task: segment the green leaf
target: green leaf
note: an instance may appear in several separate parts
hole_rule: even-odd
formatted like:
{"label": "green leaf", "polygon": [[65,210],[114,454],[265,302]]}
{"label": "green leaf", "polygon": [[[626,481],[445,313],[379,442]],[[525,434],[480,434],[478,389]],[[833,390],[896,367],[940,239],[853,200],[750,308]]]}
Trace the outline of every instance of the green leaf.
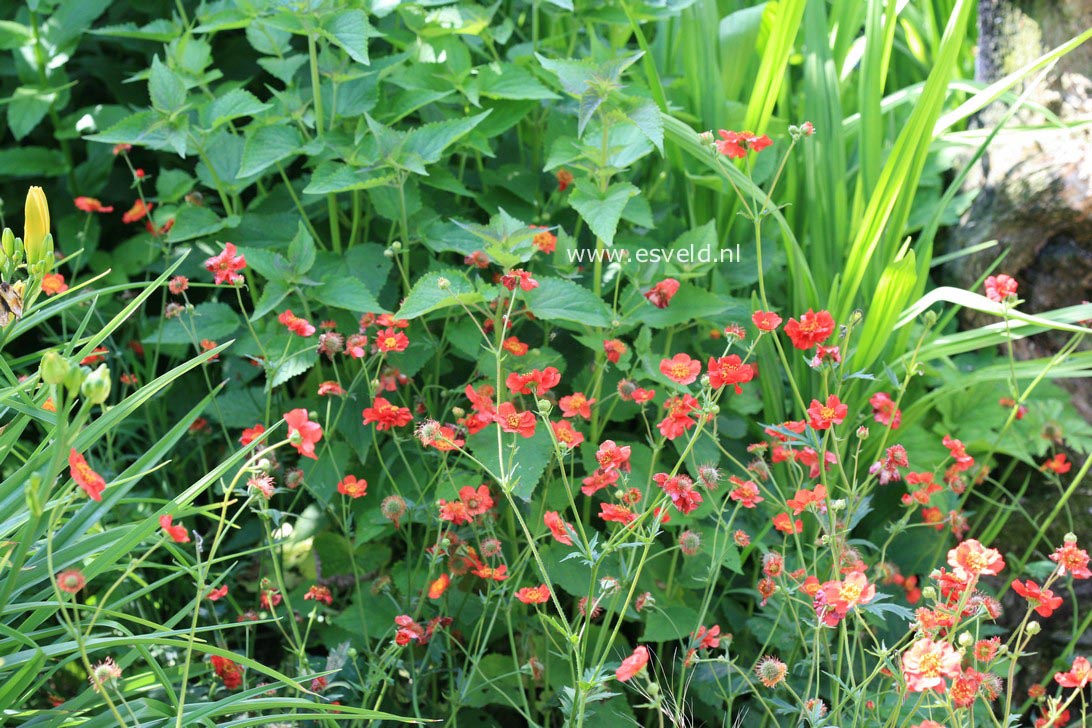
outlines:
{"label": "green leaf", "polygon": [[699,614],[695,609],[681,605],[666,605],[649,616],[640,641],[656,643],[672,641],[683,638],[698,627]]}
{"label": "green leaf", "polygon": [[470,132],[484,119],[490,114],[492,110],[487,110],[474,116],[458,118],[426,125],[415,129],[408,134],[404,142],[403,151],[418,154],[426,165],[439,161],[444,150]]}
{"label": "green leaf", "polygon": [[56,93],[42,91],[32,87],[19,87],[15,92],[8,106],[8,124],[15,139],[20,140],[33,131],[48,112]]}
{"label": "green leaf", "polygon": [[570,196],[570,203],[588,225],[592,232],[608,246],[612,244],[622,213],[631,197],[640,194],[639,190],[631,184],[622,182],[611,185],[606,191],[601,193],[590,181],[583,179],[577,182]]}
{"label": "green leaf", "polygon": [[212,211],[205,207],[188,205],[179,209],[172,227],[168,234],[167,242],[174,243],[211,236],[238,221],[237,217],[221,219]]}
{"label": "green leaf", "polygon": [[367,43],[371,30],[365,10],[351,9],[339,12],[330,17],[325,29],[327,35],[333,43],[344,50],[353,60],[366,65],[370,64]]}
{"label": "green leaf", "polygon": [[[417,318],[433,311],[452,306],[459,306],[461,302],[469,305],[484,300],[482,294],[476,291],[470,280],[461,271],[451,269],[425,274],[413,286],[396,315],[397,318],[410,319]],[[446,279],[448,286],[442,290],[439,284],[441,278]]]}
{"label": "green leaf", "polygon": [[478,69],[478,89],[481,95],[489,98],[517,100],[546,100],[559,98],[536,78],[532,73],[523,67],[510,63],[493,63]]}
{"label": "green leaf", "polygon": [[664,128],[661,113],[655,102],[651,100],[645,100],[627,113],[627,117],[649,140],[662,155],[663,153]]}
{"label": "green leaf", "polygon": [[281,124],[261,128],[246,137],[239,173],[241,177],[251,176],[264,171],[272,165],[299,154],[302,141],[299,131],[293,126]]}
{"label": "green leaf", "polygon": [[167,67],[156,54],[153,58],[149,78],[149,93],[152,106],[160,111],[169,112],[178,111],[186,102],[186,88],[181,78]]}
{"label": "green leaf", "polygon": [[207,128],[214,129],[227,122],[241,117],[254,116],[272,107],[272,105],[261,101],[251,93],[243,89],[234,89],[221,96],[217,97],[203,109],[202,117]]}
{"label": "green leaf", "polygon": [[196,180],[187,173],[179,169],[165,169],[160,171],[155,180],[157,197],[160,204],[178,202],[194,188]]}
{"label": "green leaf", "polygon": [[135,23],[129,22],[96,28],[88,31],[89,34],[107,37],[154,41],[162,43],[168,43],[178,38],[181,31],[180,27],[170,20],[164,18],[160,18],[138,27]]}
{"label": "green leaf", "polygon": [[[547,425],[539,421],[534,435],[530,438],[504,434],[504,446],[502,451],[506,466],[505,471],[509,473],[514,486],[513,495],[525,501],[530,500],[547,466],[554,455],[552,439],[546,429]],[[468,438],[468,447],[475,456],[495,473],[500,473],[496,432],[489,428]]]}
{"label": "green leaf", "polygon": [[356,168],[342,162],[329,161],[321,163],[312,174],[308,185],[303,189],[303,193],[316,195],[374,188],[391,182],[394,178],[394,172],[388,169],[371,167],[367,168]]}
{"label": "green leaf", "polygon": [[19,23],[7,20],[0,20],[0,50],[14,50],[32,41],[33,35],[30,28]]}
{"label": "green leaf", "polygon": [[270,387],[276,387],[301,374],[311,369],[318,362],[318,354],[317,349],[311,347],[300,352],[290,356],[285,360],[279,363],[273,371],[270,380]]}
{"label": "green leaf", "polygon": [[313,239],[301,220],[300,220],[297,224],[297,232],[290,243],[287,251],[289,264],[297,278],[304,276],[313,267],[316,257],[316,247]]}
{"label": "green leaf", "polygon": [[365,285],[355,278],[336,276],[323,279],[322,283],[311,291],[309,295],[319,302],[331,307],[361,313],[371,312],[378,313],[387,311],[379,303]]}
{"label": "green leaf", "polygon": [[857,350],[853,353],[852,366],[854,370],[867,370],[881,355],[895,329],[895,325],[916,288],[917,282],[916,260],[914,251],[910,250],[886,267],[882,274],[874,297],[866,312]]}
{"label": "green leaf", "polygon": [[539,286],[533,290],[525,292],[524,296],[529,308],[537,318],[549,321],[565,321],[583,325],[605,327],[611,324],[611,312],[604,302],[589,290],[571,281],[559,278],[538,278]]}
{"label": "green leaf", "polygon": [[50,177],[62,174],[66,167],[64,158],[59,150],[42,147],[20,147],[8,149],[0,149],[0,166],[4,171],[5,175],[14,178],[39,177]]}

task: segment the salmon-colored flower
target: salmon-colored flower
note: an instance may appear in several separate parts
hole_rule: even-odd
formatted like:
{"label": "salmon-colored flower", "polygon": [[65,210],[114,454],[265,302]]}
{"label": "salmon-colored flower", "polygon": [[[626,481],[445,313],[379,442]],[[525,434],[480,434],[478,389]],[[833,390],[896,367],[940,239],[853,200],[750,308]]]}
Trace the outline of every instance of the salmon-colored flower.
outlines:
{"label": "salmon-colored flower", "polygon": [[337,485],[337,493],[348,496],[353,499],[357,499],[366,495],[368,483],[364,478],[359,479],[355,476],[350,474],[345,476]]}
{"label": "salmon-colored flower", "polygon": [[428,590],[428,598],[435,600],[441,598],[441,597],[450,584],[450,576],[446,573],[442,573],[440,577],[430,583]]}
{"label": "salmon-colored flower", "polygon": [[1003,274],[998,274],[1000,275],[987,277],[984,283],[984,288],[987,296],[991,301],[998,302],[1002,302],[1008,298],[1016,296],[1018,285],[1017,281],[1010,276]]}
{"label": "salmon-colored flower", "polygon": [[41,289],[44,294],[48,296],[52,296],[67,291],[69,287],[66,283],[63,275],[59,273],[49,273],[42,276]]}
{"label": "salmon-colored flower", "polygon": [[216,256],[209,258],[205,261],[205,266],[208,271],[214,274],[214,282],[218,285],[225,283],[233,285],[243,280],[243,276],[238,272],[246,267],[245,255],[237,255],[236,246],[230,242],[225,244],[224,250]]}
{"label": "salmon-colored flower", "polygon": [[535,234],[532,240],[532,244],[540,251],[546,254],[550,254],[554,252],[556,248],[557,238],[554,234],[547,229],[541,229],[541,231]]}
{"label": "salmon-colored flower", "polygon": [[949,551],[947,561],[953,568],[957,577],[965,580],[985,574],[996,575],[1004,568],[1005,562],[1000,552],[995,549],[985,547],[975,539],[968,539]]}
{"label": "salmon-colored flower", "polygon": [[145,203],[143,200],[139,199],[134,202],[132,206],[128,211],[124,213],[122,219],[124,223],[129,224],[140,220],[151,213],[154,203]]}
{"label": "salmon-colored flower", "polygon": [[540,586],[530,587],[524,587],[516,591],[515,595],[516,599],[525,604],[541,604],[547,602],[550,597],[550,591],[548,585],[542,584]]}
{"label": "salmon-colored flower", "polygon": [[1060,686],[1069,688],[1082,689],[1092,682],[1092,665],[1084,656],[1079,656],[1074,659],[1070,670],[1064,673],[1060,672],[1055,674],[1054,679]]}
{"label": "salmon-colored flower", "polygon": [[328,381],[321,382],[317,390],[318,396],[341,396],[345,394],[345,390],[337,381],[331,380],[326,380]]}
{"label": "salmon-colored flower", "polygon": [[961,656],[947,642],[936,642],[927,637],[918,640],[903,654],[902,661],[903,676],[910,692],[921,692],[932,689],[945,690],[945,678],[956,678],[960,673]]}
{"label": "salmon-colored flower", "polygon": [[504,340],[501,347],[506,351],[517,357],[521,357],[527,354],[529,348],[528,344],[521,342],[516,336],[511,336]]}
{"label": "salmon-colored flower", "polygon": [[265,432],[265,427],[261,424],[257,424],[252,427],[244,429],[239,440],[240,444],[244,447],[248,446]]}
{"label": "salmon-colored flower", "polygon": [[560,168],[556,173],[556,177],[558,184],[558,191],[563,192],[571,185],[574,179],[573,174],[564,168]]}
{"label": "salmon-colored flower", "polygon": [[825,404],[813,398],[808,410],[809,420],[812,427],[818,430],[825,430],[842,423],[848,414],[848,407],[840,401],[836,395],[829,395]]}
{"label": "salmon-colored flower", "polygon": [[893,429],[898,429],[901,423],[901,410],[897,409],[895,403],[886,392],[878,392],[869,399],[869,403],[872,407],[875,421],[885,425],[889,425]]}
{"label": "salmon-colored flower", "polygon": [[599,516],[606,522],[615,522],[627,525],[635,520],[637,516],[629,508],[619,505],[607,503],[601,503]]}
{"label": "salmon-colored flower", "polygon": [[217,601],[227,595],[229,591],[229,588],[227,584],[222,584],[221,586],[210,590],[206,596],[209,601]]}
{"label": "salmon-colored flower", "polygon": [[620,361],[621,356],[626,352],[627,348],[623,341],[617,339],[612,339],[603,341],[604,350],[609,362],[616,364]]}
{"label": "salmon-colored flower", "polygon": [[533,413],[529,411],[518,412],[512,402],[504,402],[497,409],[494,418],[504,432],[517,433],[526,438],[532,437],[535,433],[536,421]]}
{"label": "salmon-colored flower", "polygon": [[505,274],[501,278],[501,282],[504,287],[510,291],[514,290],[517,286],[524,291],[529,291],[538,287],[539,283],[533,278],[529,272],[521,269],[514,269]]}
{"label": "salmon-colored flower", "polygon": [[552,422],[551,426],[560,445],[566,449],[571,450],[579,446],[585,439],[583,434],[576,430],[570,422],[566,420],[556,422]]}
{"label": "salmon-colored flower", "polygon": [[788,513],[780,513],[773,518],[772,522],[775,529],[784,533],[789,534],[799,533],[803,528],[803,524],[800,519],[792,520]]}
{"label": "salmon-colored flower", "polygon": [[810,308],[800,319],[790,318],[784,329],[795,348],[805,350],[826,341],[834,330],[834,322],[830,313],[826,311],[815,312]]}
{"label": "salmon-colored flower", "polygon": [[773,312],[757,311],[752,316],[752,321],[759,330],[768,332],[775,331],[782,322],[782,318],[777,313]]}
{"label": "salmon-colored flower", "polygon": [[78,593],[86,584],[86,579],[80,570],[76,569],[67,569],[57,574],[56,579],[59,589],[67,593],[74,594]]}
{"label": "salmon-colored flower", "polygon": [[383,397],[376,397],[371,407],[363,409],[363,424],[367,425],[374,422],[378,431],[388,430],[396,427],[402,427],[410,423],[414,418],[409,408],[396,406]]}
{"label": "salmon-colored flower", "polygon": [[1032,580],[1023,581],[1015,580],[1010,584],[1017,594],[1026,599],[1030,607],[1043,617],[1050,617],[1055,609],[1059,608],[1063,602],[1062,598],[1054,595],[1052,590],[1042,588]]}
{"label": "salmon-colored flower", "polygon": [[562,411],[564,417],[569,418],[578,416],[587,419],[591,419],[591,406],[597,402],[595,398],[588,399],[584,393],[577,392],[571,395],[561,397],[558,403]]}
{"label": "salmon-colored flower", "polygon": [[646,666],[649,660],[649,649],[642,645],[635,648],[631,655],[623,660],[616,672],[616,677],[620,682],[625,682],[631,679],[642,671]]}
{"label": "salmon-colored flower", "polygon": [[404,333],[393,328],[387,328],[376,333],[374,339],[377,349],[382,352],[403,352],[409,345],[409,339]]}
{"label": "salmon-colored flower", "polygon": [[328,606],[332,605],[333,599],[330,589],[322,585],[312,585],[305,594],[303,600],[312,600],[326,604]]}
{"label": "salmon-colored flower", "polygon": [[712,388],[717,389],[729,385],[734,385],[735,394],[743,393],[740,385],[751,381],[757,373],[757,369],[753,365],[743,362],[738,355],[730,355],[714,359],[710,357],[708,361],[707,370],[709,377],[709,383]]}
{"label": "salmon-colored flower", "polygon": [[90,466],[83,455],[79,453],[74,449],[70,449],[69,461],[70,475],[80,488],[94,501],[101,502],[103,492],[106,486],[105,480],[94,470]]}
{"label": "salmon-colored flower", "polygon": [[210,659],[214,669],[215,674],[223,681],[225,687],[229,690],[234,690],[241,686],[242,682],[242,668],[232,660],[218,655],[213,655]]}
{"label": "salmon-colored flower", "polygon": [[186,543],[190,541],[190,537],[185,527],[180,524],[173,524],[173,517],[167,513],[159,517],[159,524],[166,534],[176,543]]}
{"label": "salmon-colored flower", "polygon": [[644,293],[644,297],[653,305],[658,308],[667,308],[671,300],[680,288],[680,284],[678,280],[672,278],[668,278],[659,282],[648,291]]}
{"label": "salmon-colored flower", "polygon": [[75,197],[74,203],[76,208],[87,213],[109,213],[114,211],[114,206],[104,206],[98,199],[84,196]]}
{"label": "salmon-colored flower", "polygon": [[702,370],[700,361],[693,359],[686,353],[680,353],[669,359],[665,358],[661,361],[659,366],[660,372],[673,381],[680,384],[686,385],[695,381]]}
{"label": "salmon-colored flower", "polygon": [[315,451],[315,445],[322,439],[322,428],[318,423],[310,421],[307,409],[297,408],[285,414],[284,418],[288,426],[289,441],[301,455],[318,460]]}
{"label": "salmon-colored flower", "polygon": [[749,131],[736,132],[721,129],[717,132],[721,138],[714,143],[720,153],[732,159],[742,159],[746,157],[749,151],[758,153],[772,144],[772,140],[766,135],[757,136]]}
{"label": "salmon-colored flower", "polygon": [[308,321],[293,314],[291,310],[287,309],[278,316],[278,321],[290,331],[302,337],[310,337],[316,332],[316,328]]}
{"label": "salmon-colored flower", "polygon": [[1041,470],[1045,472],[1052,472],[1056,474],[1064,474],[1070,471],[1072,464],[1067,461],[1067,457],[1065,453],[1057,453],[1047,460],[1041,465]]}
{"label": "salmon-colored flower", "polygon": [[1078,548],[1075,537],[1071,538],[1067,535],[1063,545],[1059,547],[1050,555],[1050,559],[1058,564],[1058,573],[1064,577],[1068,571],[1075,579],[1086,579],[1092,577],[1092,571],[1088,568],[1089,556],[1086,550]]}
{"label": "salmon-colored flower", "polygon": [[550,531],[555,540],[565,545],[572,545],[573,542],[569,532],[573,527],[565,522],[557,511],[547,511],[544,516],[544,523]]}

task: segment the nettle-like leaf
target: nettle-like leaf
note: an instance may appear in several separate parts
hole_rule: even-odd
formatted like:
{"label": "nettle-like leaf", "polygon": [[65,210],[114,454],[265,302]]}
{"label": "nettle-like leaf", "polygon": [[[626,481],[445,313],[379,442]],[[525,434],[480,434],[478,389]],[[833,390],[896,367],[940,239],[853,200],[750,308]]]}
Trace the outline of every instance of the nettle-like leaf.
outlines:
{"label": "nettle-like leaf", "polygon": [[335,45],[345,51],[353,60],[366,65],[370,63],[368,51],[368,37],[375,34],[367,18],[367,14],[364,10],[356,9],[347,9],[330,16],[325,22],[323,28],[324,35]]}
{"label": "nettle-like leaf", "polygon": [[239,172],[244,177],[258,174],[278,163],[289,159],[301,153],[302,138],[297,128],[283,123],[259,128],[247,136],[244,146]]}
{"label": "nettle-like leaf", "polygon": [[582,179],[576,183],[569,201],[588,225],[592,232],[608,246],[613,243],[619,220],[631,198],[640,194],[639,190],[631,184],[622,182],[613,184],[604,191],[600,191],[590,180]]}
{"label": "nettle-like leaf", "polygon": [[585,326],[606,327],[610,325],[612,318],[610,310],[602,300],[595,296],[593,292],[571,281],[560,278],[545,277],[537,279],[540,286],[532,290],[525,292],[524,296],[529,308],[539,319],[577,324],[581,329]]}
{"label": "nettle-like leaf", "polygon": [[187,92],[185,85],[181,78],[164,64],[156,54],[153,58],[148,81],[149,95],[152,106],[157,110],[168,113],[178,111],[185,105]]}
{"label": "nettle-like leaf", "polygon": [[237,88],[229,91],[225,94],[216,98],[201,109],[201,117],[203,125],[210,130],[218,127],[230,121],[243,117],[256,116],[262,112],[270,109],[273,105],[261,101],[247,90]]}
{"label": "nettle-like leaf", "polygon": [[502,267],[510,268],[530,259],[535,251],[532,242],[535,235],[540,231],[511,216],[502,208],[490,221],[489,225],[485,226],[474,223],[466,223],[456,220],[451,220],[454,225],[477,238],[481,243],[469,251],[482,250],[495,262]]}
{"label": "nettle-like leaf", "polygon": [[543,67],[557,75],[563,89],[571,95],[579,98],[578,135],[583,136],[584,130],[594,114],[611,93],[622,88],[621,76],[624,71],[643,56],[643,50],[632,54],[603,61],[596,61],[589,59],[578,61],[548,59],[536,53],[536,57]]}
{"label": "nettle-like leaf", "polygon": [[[396,318],[409,319],[418,318],[431,312],[455,306],[470,305],[490,300],[496,296],[496,291],[486,289],[480,290],[460,271],[451,269],[425,274],[415,283],[396,314]],[[441,287],[441,281],[446,281],[446,287]]]}

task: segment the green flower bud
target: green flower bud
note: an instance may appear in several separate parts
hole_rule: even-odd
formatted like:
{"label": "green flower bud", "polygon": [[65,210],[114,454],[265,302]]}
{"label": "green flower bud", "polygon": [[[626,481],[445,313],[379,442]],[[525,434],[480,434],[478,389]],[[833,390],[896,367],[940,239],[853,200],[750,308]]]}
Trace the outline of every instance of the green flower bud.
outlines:
{"label": "green flower bud", "polygon": [[89,368],[78,366],[70,366],[67,374],[63,383],[70,397],[71,396],[76,396],[80,391],[84,379],[90,372]]}
{"label": "green flower bud", "polygon": [[43,382],[50,385],[62,385],[69,373],[70,367],[70,362],[54,350],[49,350],[43,356],[39,368],[41,376]]}
{"label": "green flower bud", "polygon": [[104,403],[109,396],[112,382],[110,372],[106,364],[100,364],[98,368],[91,372],[83,381],[81,387],[81,392],[91,405]]}
{"label": "green flower bud", "polygon": [[15,237],[13,232],[8,228],[4,228],[0,242],[0,248],[2,248],[4,255],[10,258],[15,258]]}
{"label": "green flower bud", "polygon": [[42,187],[32,186],[28,191],[25,204],[25,223],[23,241],[28,265],[34,265],[46,259],[47,248],[52,249],[51,241],[47,244],[50,227],[50,219],[48,205]]}
{"label": "green flower bud", "polygon": [[1041,626],[1038,621],[1032,620],[1026,626],[1026,630],[1027,634],[1034,636],[1041,632]]}

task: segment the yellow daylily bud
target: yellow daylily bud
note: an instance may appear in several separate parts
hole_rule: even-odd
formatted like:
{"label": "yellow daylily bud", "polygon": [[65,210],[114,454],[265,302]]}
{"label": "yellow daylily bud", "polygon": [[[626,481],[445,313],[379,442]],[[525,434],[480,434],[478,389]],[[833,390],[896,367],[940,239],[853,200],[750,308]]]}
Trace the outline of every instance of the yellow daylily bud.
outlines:
{"label": "yellow daylily bud", "polygon": [[23,241],[28,265],[33,265],[45,259],[47,252],[47,243],[46,239],[50,232],[50,220],[47,200],[41,187],[33,186],[28,191],[25,206],[25,223]]}

